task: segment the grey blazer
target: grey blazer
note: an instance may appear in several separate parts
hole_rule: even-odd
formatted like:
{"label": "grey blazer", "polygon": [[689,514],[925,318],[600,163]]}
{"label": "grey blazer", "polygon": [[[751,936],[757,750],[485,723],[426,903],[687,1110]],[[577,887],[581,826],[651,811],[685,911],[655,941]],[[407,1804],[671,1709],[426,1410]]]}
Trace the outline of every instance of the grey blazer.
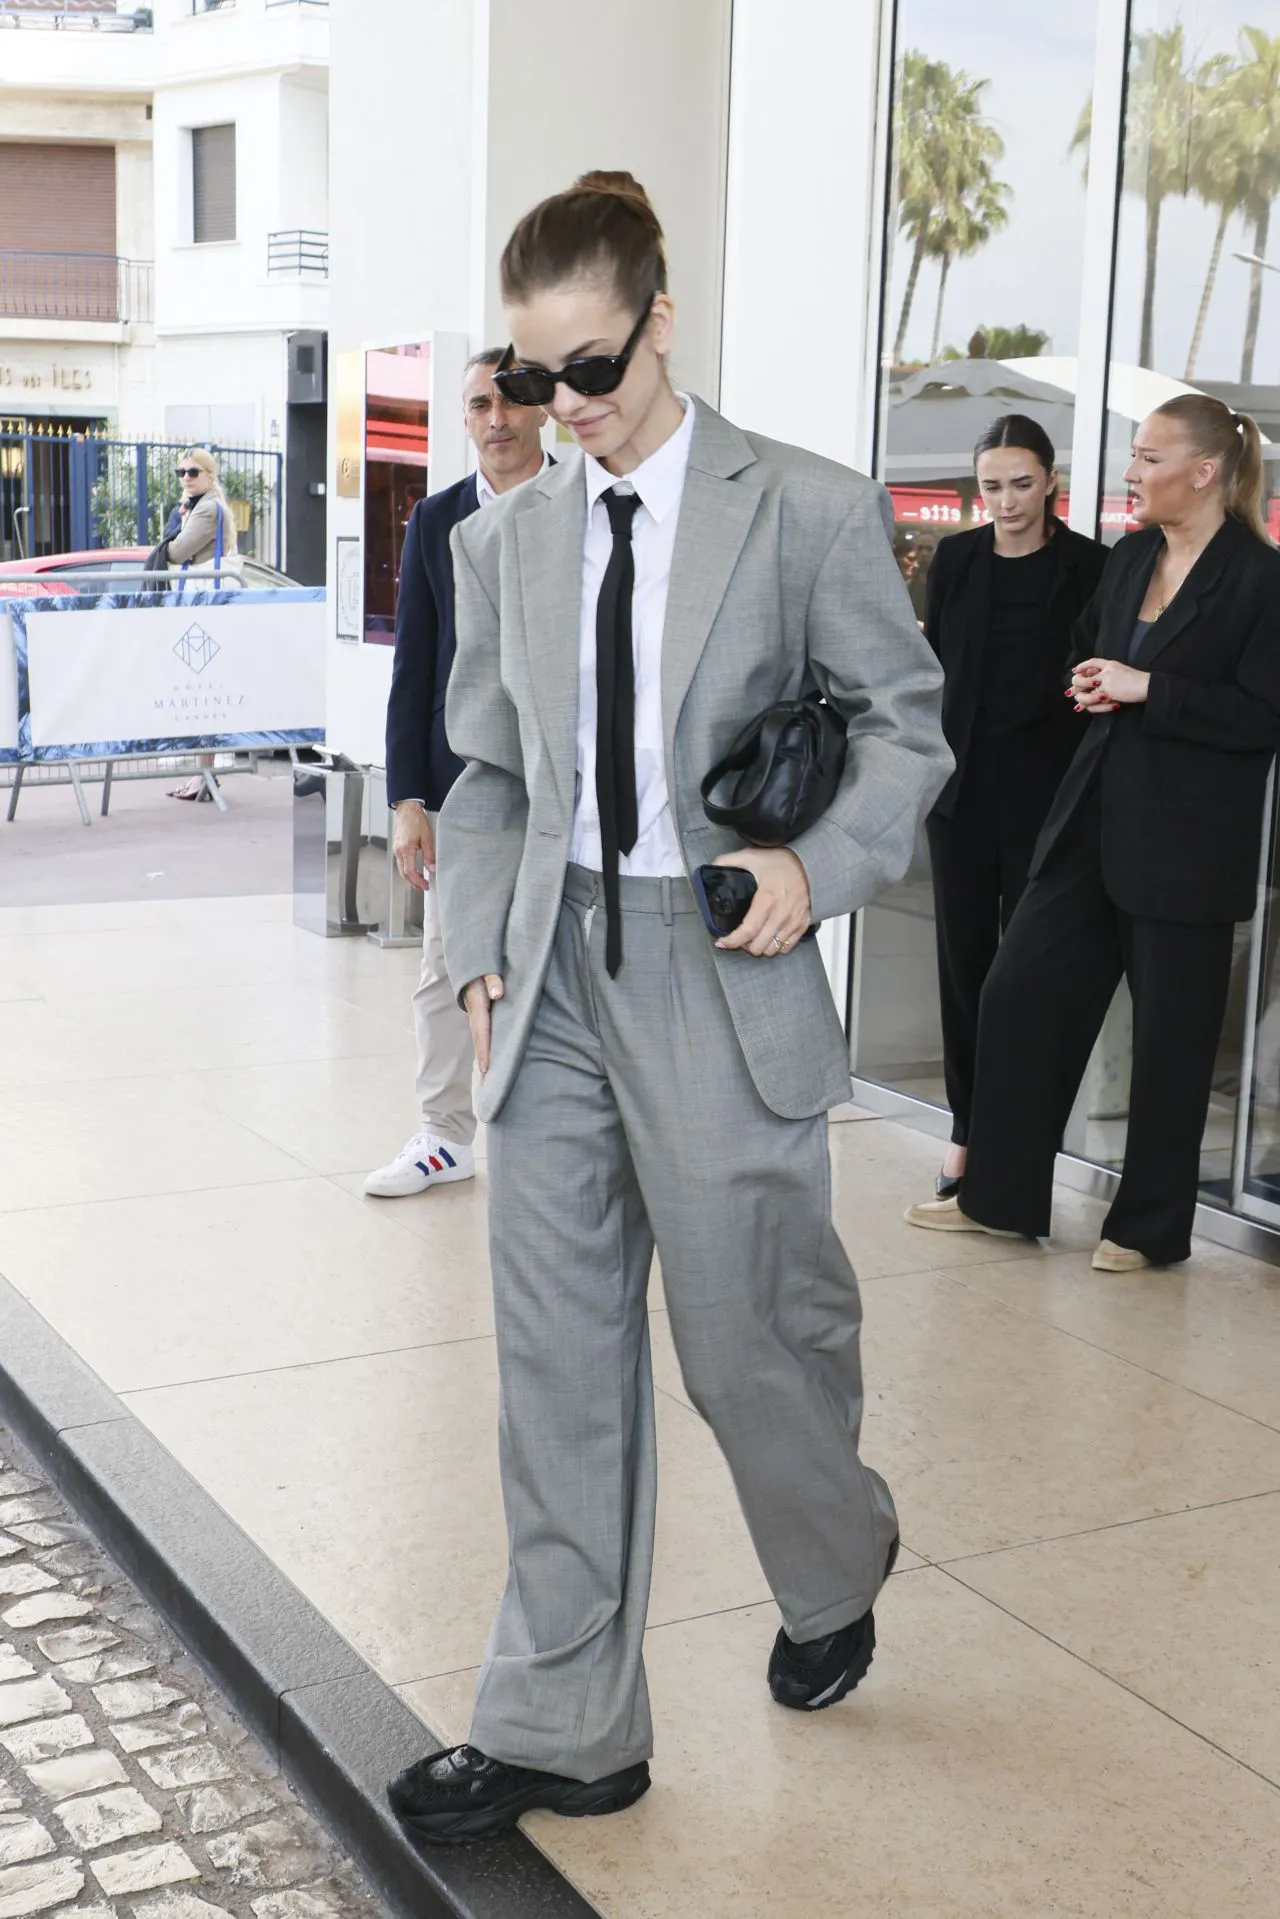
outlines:
{"label": "grey blazer", "polygon": [[[669,797],[688,869],[741,845],[704,817],[699,790],[703,775],[760,709],[818,685],[849,721],[850,751],[841,788],[825,816],[793,844],[807,871],[815,920],[849,914],[905,872],[918,826],[953,769],[940,724],[941,671],[917,624],[890,547],[887,496],[873,481],[800,449],[747,434],[699,401],[671,569],[663,641],[663,722]],[[440,815],[438,880],[446,965],[457,990],[485,972],[503,975],[506,995],[494,1008],[492,1061],[478,1105],[482,1119],[497,1116],[520,1068],[548,963],[561,902],[575,805],[579,638],[586,495],[580,454],[458,524],[452,536],[457,604],[457,650],[445,712],[450,745],[467,763]],[[850,1073],[847,1045],[815,941],[772,960],[718,950],[707,940],[746,1061],[762,1099],[780,1117],[808,1118],[848,1098]]]}

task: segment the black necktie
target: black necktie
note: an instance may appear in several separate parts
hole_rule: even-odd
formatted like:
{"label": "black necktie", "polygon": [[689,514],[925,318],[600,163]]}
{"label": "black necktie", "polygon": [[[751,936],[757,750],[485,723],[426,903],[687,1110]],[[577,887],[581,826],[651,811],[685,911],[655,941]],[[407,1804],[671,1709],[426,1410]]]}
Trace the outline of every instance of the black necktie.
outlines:
{"label": "black necktie", "polygon": [[632,626],[632,603],[635,579],[631,524],[641,503],[638,494],[608,490],[602,497],[609,517],[613,544],[597,602],[597,696],[596,791],[601,833],[603,886],[606,914],[606,966],[610,977],[616,977],[622,962],[622,934],[619,904],[619,854],[629,854],[637,841],[638,821],[635,769],[635,694]]}

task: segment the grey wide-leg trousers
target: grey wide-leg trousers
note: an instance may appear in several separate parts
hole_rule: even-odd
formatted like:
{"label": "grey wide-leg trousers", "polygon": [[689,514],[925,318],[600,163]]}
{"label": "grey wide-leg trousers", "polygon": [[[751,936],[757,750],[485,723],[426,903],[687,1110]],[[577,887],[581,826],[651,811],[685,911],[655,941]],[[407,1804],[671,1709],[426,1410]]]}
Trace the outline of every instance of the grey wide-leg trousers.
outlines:
{"label": "grey wide-leg trousers", "polygon": [[[656,1241],[672,1332],[690,1398],[714,1431],[728,1461],[751,1535],[788,1633],[798,1641],[825,1635],[867,1612],[879,1591],[897,1524],[888,1488],[857,1456],[862,1401],[857,1280],[831,1222],[827,1120],[784,1121],[765,1106],[751,1080],[715,971],[710,942],[686,880],[623,879],[624,962],[616,981],[607,977],[599,877],[571,865],[550,968],[529,1048],[503,1112],[489,1127],[490,1231],[501,1389],[501,1463],[511,1567],[479,1681],[471,1742],[491,1757],[591,1781],[649,1756],[653,1745],[642,1652],[652,1561],[656,1495],[653,1392],[646,1311],[647,1278]],[[777,967],[779,991],[786,991],[786,961],[756,961]]]}

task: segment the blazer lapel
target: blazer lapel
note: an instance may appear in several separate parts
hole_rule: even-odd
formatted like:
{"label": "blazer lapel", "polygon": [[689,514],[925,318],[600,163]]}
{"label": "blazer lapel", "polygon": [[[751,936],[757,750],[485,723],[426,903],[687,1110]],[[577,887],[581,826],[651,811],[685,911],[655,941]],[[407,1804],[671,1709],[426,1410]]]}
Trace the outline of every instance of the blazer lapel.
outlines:
{"label": "blazer lapel", "polygon": [[1132,571],[1114,598],[1108,600],[1096,643],[1096,657],[1127,662],[1134,630],[1144,597],[1162,547],[1162,537],[1152,541],[1148,551],[1137,554]]}
{"label": "blazer lapel", "polygon": [[990,625],[995,547],[994,527],[989,525],[981,530],[975,544],[963,587],[966,606],[962,616],[965,624],[965,648],[960,670],[968,690],[975,699],[980,680],[988,630]]}
{"label": "blazer lapel", "polygon": [[696,399],[697,414],[680,508],[667,596],[662,655],[662,701],[664,738],[668,767],[675,767],[674,741],[681,710],[762,497],[763,486],[744,473],[757,459],[744,434],[703,402]]}
{"label": "blazer lapel", "polygon": [[[1150,627],[1133,661],[1136,667],[1144,671],[1189,624],[1196,614],[1201,598],[1216,585],[1235,549],[1237,536],[1242,530],[1229,518],[1201,554],[1167,610]],[[1144,570],[1143,593],[1154,566],[1154,559],[1151,568]]]}
{"label": "blazer lapel", "polygon": [[580,461],[566,460],[528,484],[541,494],[535,506],[516,515],[516,542],[526,643],[533,655],[531,678],[553,775],[566,814],[572,816],[576,783],[580,624],[585,524],[585,494]]}

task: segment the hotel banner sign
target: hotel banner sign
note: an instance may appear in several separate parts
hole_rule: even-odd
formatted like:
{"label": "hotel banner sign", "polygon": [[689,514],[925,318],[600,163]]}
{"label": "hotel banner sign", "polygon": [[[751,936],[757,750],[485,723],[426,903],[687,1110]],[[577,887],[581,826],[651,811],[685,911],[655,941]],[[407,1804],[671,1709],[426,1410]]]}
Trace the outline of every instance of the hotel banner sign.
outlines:
{"label": "hotel banner sign", "polygon": [[11,628],[8,646],[0,623],[0,756],[27,762],[318,743],[324,739],[325,655],[323,588],[266,592],[226,590],[165,595],[58,595],[0,603],[0,621]]}

